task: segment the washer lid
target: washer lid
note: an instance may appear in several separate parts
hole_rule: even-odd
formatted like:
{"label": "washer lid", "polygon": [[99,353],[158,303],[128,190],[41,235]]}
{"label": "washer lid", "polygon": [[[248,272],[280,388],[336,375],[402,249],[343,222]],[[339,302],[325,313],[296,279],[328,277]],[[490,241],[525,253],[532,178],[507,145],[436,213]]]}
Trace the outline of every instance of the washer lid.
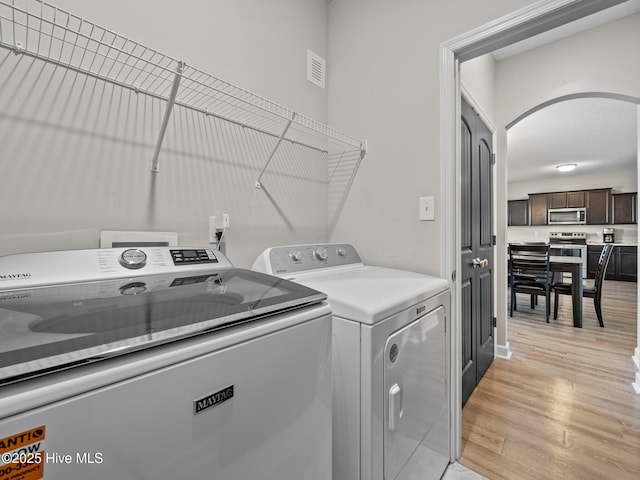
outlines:
{"label": "washer lid", "polygon": [[217,269],[210,270],[185,271],[181,274],[152,275],[22,289],[0,290],[0,385],[50,372],[116,356],[247,322],[256,321],[277,313],[320,303],[327,295],[278,277],[237,268]]}
{"label": "washer lid", "polygon": [[366,324],[374,324],[394,314],[429,298],[447,289],[448,285],[447,281],[440,278],[417,273],[381,267],[362,266],[358,267],[347,267],[320,272],[301,274],[290,279],[319,291],[326,293],[334,315]]}

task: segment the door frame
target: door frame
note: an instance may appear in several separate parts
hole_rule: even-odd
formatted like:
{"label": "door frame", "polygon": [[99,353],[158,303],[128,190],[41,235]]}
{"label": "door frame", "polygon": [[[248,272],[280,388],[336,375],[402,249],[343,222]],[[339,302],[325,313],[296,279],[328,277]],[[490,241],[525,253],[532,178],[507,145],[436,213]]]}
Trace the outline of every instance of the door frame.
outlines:
{"label": "door frame", "polygon": [[[461,450],[461,368],[460,355],[461,349],[460,284],[455,277],[461,266],[461,213],[460,209],[461,191],[459,178],[460,166],[460,123],[461,105],[460,62],[477,57],[618,4],[625,0],[542,0],[443,43],[440,47],[440,188],[443,198],[443,227],[441,231],[442,254],[440,264],[440,272],[451,281],[451,323],[452,327],[451,390],[452,397],[451,440],[454,459],[460,458]],[[509,357],[506,319],[501,322],[498,315],[498,329],[496,337],[496,347],[500,356]],[[495,251],[495,259],[506,255],[503,233],[496,229],[498,244]],[[497,263],[493,282],[499,282],[506,278],[506,268]],[[494,225],[498,214],[507,214],[494,209]],[[506,150],[503,145],[498,145],[496,150]],[[500,194],[496,183],[494,195]]]}

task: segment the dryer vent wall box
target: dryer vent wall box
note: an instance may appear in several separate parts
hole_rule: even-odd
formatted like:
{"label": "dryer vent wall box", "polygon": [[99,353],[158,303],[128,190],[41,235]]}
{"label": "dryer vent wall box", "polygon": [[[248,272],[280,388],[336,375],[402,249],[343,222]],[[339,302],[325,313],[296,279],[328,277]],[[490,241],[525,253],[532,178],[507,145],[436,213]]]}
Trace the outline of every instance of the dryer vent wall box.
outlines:
{"label": "dryer vent wall box", "polygon": [[132,231],[101,231],[100,240],[100,248],[113,248],[139,246],[178,246],[178,236],[177,232]]}
{"label": "dryer vent wall box", "polygon": [[255,262],[252,269],[272,273],[327,294],[333,314],[333,478],[337,480],[408,479],[439,479],[452,459],[451,422],[451,383],[449,378],[451,343],[449,321],[450,297],[447,280],[416,273],[364,264],[354,247],[348,244],[318,244],[268,248]]}

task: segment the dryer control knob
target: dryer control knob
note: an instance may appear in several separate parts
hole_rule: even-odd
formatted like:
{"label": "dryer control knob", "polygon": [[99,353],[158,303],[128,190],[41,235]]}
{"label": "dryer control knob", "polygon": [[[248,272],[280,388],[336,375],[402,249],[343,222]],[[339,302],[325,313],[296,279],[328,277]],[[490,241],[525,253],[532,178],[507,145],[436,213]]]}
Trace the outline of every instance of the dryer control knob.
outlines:
{"label": "dryer control knob", "polygon": [[289,256],[292,261],[296,262],[296,263],[301,261],[302,256],[300,251],[295,251],[291,250],[293,251],[289,251]]}
{"label": "dryer control knob", "polygon": [[314,249],[313,253],[316,258],[321,261],[326,261],[328,257],[328,253],[326,248],[325,247],[322,247]]}
{"label": "dryer control knob", "polygon": [[346,257],[347,255],[347,253],[345,249],[341,247],[340,247],[336,249],[336,253],[337,253],[339,257]]}
{"label": "dryer control knob", "polygon": [[147,260],[147,256],[142,250],[136,249],[129,249],[124,251],[121,255],[119,259],[119,263],[124,267],[130,269],[137,269],[141,268],[145,266]]}

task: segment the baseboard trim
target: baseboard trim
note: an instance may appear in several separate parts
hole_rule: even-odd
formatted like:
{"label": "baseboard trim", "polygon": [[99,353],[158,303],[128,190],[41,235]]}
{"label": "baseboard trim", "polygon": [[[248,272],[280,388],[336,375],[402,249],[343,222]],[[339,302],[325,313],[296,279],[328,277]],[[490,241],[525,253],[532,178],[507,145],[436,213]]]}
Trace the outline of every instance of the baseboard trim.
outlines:
{"label": "baseboard trim", "polygon": [[[635,378],[635,382],[632,383],[632,385],[636,393],[636,394],[640,395],[640,372],[636,372]],[[634,355],[632,358],[636,366],[636,369],[640,370],[640,350],[639,348],[635,348]]]}
{"label": "baseboard trim", "polygon": [[509,343],[507,341],[506,345],[500,345],[496,344],[496,357],[505,359],[509,360],[511,358],[512,354]]}

